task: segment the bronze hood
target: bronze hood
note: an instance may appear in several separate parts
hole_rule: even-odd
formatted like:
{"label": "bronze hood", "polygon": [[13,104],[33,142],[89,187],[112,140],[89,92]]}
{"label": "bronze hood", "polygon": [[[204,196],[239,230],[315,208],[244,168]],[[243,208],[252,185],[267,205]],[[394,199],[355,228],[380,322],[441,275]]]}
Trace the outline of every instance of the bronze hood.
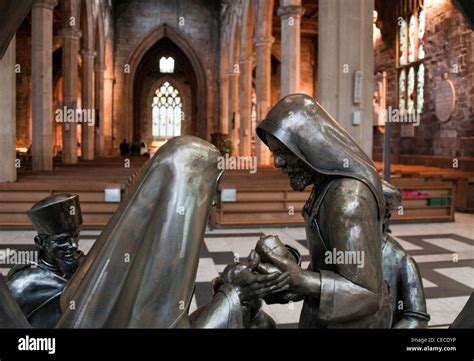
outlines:
{"label": "bronze hood", "polygon": [[193,136],[183,136],[172,139],[160,148],[142,171],[135,185],[107,225],[82,264],[71,280],[62,298],[63,314],[58,324],[60,328],[124,328],[128,327],[159,328],[177,327],[189,325],[188,310],[192,298],[200,251],[211,206],[222,170],[218,170],[219,151],[209,143]]}
{"label": "bronze hood", "polygon": [[376,168],[372,161],[357,144],[355,140],[336,122],[322,106],[309,96],[302,94],[293,94],[283,98],[273,107],[262,122],[257,126],[257,134],[267,146],[266,133],[271,134],[287,147],[291,151],[318,173],[331,176],[352,177],[365,183],[373,193],[379,207],[379,215],[382,220],[385,209],[385,203],[380,178]]}

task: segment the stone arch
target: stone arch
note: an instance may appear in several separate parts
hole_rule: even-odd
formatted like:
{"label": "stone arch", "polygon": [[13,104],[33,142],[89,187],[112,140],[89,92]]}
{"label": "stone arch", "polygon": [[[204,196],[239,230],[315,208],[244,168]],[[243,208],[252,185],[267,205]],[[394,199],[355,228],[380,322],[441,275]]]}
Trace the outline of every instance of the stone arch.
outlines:
{"label": "stone arch", "polygon": [[[128,59],[127,63],[130,67],[130,72],[125,80],[125,85],[124,89],[125,93],[125,103],[128,108],[126,111],[127,117],[130,121],[134,118],[133,102],[134,92],[134,81],[137,70],[141,61],[150,49],[159,41],[164,38],[170,39],[185,55],[191,63],[197,82],[197,101],[196,134],[204,139],[210,139],[209,132],[211,128],[210,119],[207,115],[208,97],[207,79],[201,59],[190,42],[177,30],[172,27],[165,24],[151,30],[135,48]],[[128,122],[128,139],[132,139],[133,129],[133,121]]]}
{"label": "stone arch", "polygon": [[80,27],[82,34],[81,41],[82,49],[94,50],[94,43],[95,39],[94,32],[94,19],[93,15],[92,6],[90,0],[84,0],[81,2],[80,21]]}
{"label": "stone arch", "polygon": [[252,56],[254,52],[253,47],[253,41],[255,26],[255,21],[253,1],[254,0],[250,0],[245,3],[243,11],[242,24],[241,36],[240,41],[241,46],[240,49],[240,57]]}

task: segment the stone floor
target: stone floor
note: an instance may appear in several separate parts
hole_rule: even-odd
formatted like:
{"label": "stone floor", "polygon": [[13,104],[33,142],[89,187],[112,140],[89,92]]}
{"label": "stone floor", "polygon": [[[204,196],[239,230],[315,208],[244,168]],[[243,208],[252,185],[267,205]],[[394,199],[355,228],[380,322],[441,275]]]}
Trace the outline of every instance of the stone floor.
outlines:
{"label": "stone floor", "polygon": [[[457,213],[455,223],[433,223],[392,225],[393,233],[406,250],[414,257],[418,264],[423,278],[428,310],[431,315],[430,328],[447,327],[456,317],[474,290],[474,215],[461,214]],[[216,229],[207,231],[197,274],[195,295],[191,306],[192,310],[205,303],[212,297],[211,280],[237,257],[246,257],[261,235],[278,235],[282,241],[298,249],[303,256],[303,267],[308,266],[309,254],[305,244],[305,233],[303,227],[285,227],[281,228]],[[289,305],[264,305],[266,312],[274,318],[279,327],[296,327],[302,305],[299,301]],[[33,249],[32,243],[35,233],[31,231],[0,230],[0,249]],[[99,234],[99,230],[84,230],[81,235],[80,247],[84,252],[88,251]],[[10,266],[0,260],[0,271],[6,275]]]}

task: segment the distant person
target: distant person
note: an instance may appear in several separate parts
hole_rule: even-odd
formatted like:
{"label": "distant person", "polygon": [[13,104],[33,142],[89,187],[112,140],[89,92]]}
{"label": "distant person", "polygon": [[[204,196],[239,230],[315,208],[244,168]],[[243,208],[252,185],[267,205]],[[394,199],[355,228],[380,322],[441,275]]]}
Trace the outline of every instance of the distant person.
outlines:
{"label": "distant person", "polygon": [[128,155],[130,147],[128,142],[127,142],[125,138],[124,138],[122,142],[119,147],[121,155],[124,156]]}
{"label": "distant person", "polygon": [[140,153],[140,146],[138,142],[139,141],[133,141],[130,148],[131,156],[139,155]]}
{"label": "distant person", "polygon": [[141,142],[140,147],[140,155],[143,156],[149,156],[149,154],[147,146],[145,142]]}

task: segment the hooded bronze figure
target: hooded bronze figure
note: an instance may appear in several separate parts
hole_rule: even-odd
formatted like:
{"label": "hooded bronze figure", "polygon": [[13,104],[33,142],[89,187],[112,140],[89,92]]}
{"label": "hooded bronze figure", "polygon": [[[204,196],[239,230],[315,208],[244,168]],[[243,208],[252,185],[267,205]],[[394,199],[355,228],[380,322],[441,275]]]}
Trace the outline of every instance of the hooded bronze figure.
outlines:
{"label": "hooded bronze figure", "polygon": [[38,249],[39,255],[37,264],[32,262],[25,265],[15,265],[7,275],[7,284],[13,296],[33,327],[50,328],[54,327],[61,314],[60,297],[67,282],[77,268],[83,255],[78,249],[78,243],[80,228],[82,224],[82,217],[78,195],[62,193],[47,197],[34,205],[27,214],[38,234],[35,238],[35,243]]}
{"label": "hooded bronze figure", "polygon": [[[281,271],[290,272],[289,285],[296,299],[305,298],[299,326],[306,328],[339,328],[343,327],[374,328],[390,328],[391,316],[387,286],[383,279],[381,256],[382,223],[384,218],[385,204],[379,175],[373,163],[352,138],[321,106],[310,97],[302,94],[286,96],[274,106],[257,128],[257,134],[273,153],[275,165],[288,175],[293,189],[302,191],[307,186],[314,185],[312,193],[303,210],[310,255],[310,264],[307,270],[301,269],[296,262],[280,256],[269,248],[260,251],[261,258],[276,265]],[[355,262],[360,258],[364,262]],[[339,257],[331,257],[335,253]]]}
{"label": "hooded bronze figure", "polygon": [[[422,280],[418,267],[415,261],[391,235],[389,230],[384,226],[382,242],[382,259],[384,278],[389,284],[391,304],[393,313],[392,328],[426,328],[431,316],[427,313],[426,303]],[[386,219],[389,219],[392,211],[396,210],[401,204],[401,196],[399,191],[392,185],[386,181],[382,180],[384,194],[386,201]]]}
{"label": "hooded bronze figure", "polygon": [[243,327],[241,302],[248,298],[261,297],[272,291],[284,289],[287,274],[257,275],[246,271],[232,284],[224,284],[218,289],[211,302],[189,315],[189,309],[193,293],[200,252],[210,210],[222,171],[218,169],[219,151],[211,144],[197,137],[183,136],[174,138],[160,148],[142,171],[138,180],[91,249],[86,258],[70,282],[62,297],[63,314],[58,324],[59,328],[144,328],[211,327],[234,328]]}

